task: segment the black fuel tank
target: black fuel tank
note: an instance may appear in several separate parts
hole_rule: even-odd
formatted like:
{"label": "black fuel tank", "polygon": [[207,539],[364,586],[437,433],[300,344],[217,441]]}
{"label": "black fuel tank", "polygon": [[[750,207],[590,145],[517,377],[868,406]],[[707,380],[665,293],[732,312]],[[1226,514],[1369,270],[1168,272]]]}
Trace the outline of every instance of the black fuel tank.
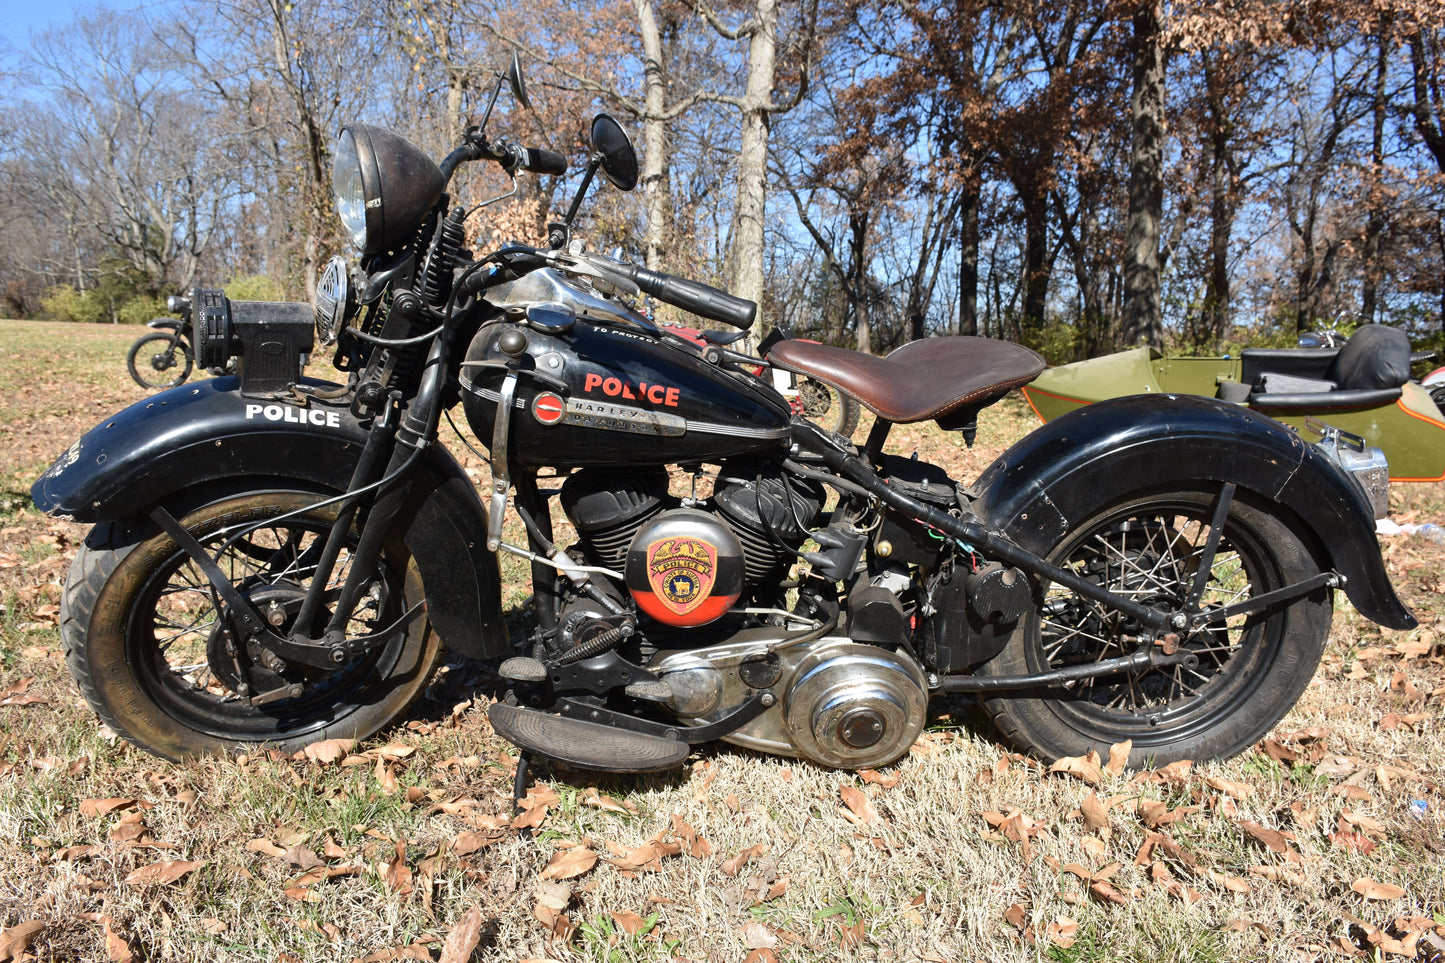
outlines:
{"label": "black fuel tank", "polygon": [[[473,337],[460,376],[468,422],[484,444],[491,444],[495,409],[509,369],[518,373],[509,438],[513,458],[523,466],[583,467],[626,464],[645,465],[709,461],[788,446],[790,412],[784,399],[762,380],[705,363],[694,346],[611,325],[599,325],[580,319],[565,332],[537,331],[523,323],[499,322],[485,326]],[[511,331],[526,337],[526,348],[513,360],[497,346],[500,338]]]}

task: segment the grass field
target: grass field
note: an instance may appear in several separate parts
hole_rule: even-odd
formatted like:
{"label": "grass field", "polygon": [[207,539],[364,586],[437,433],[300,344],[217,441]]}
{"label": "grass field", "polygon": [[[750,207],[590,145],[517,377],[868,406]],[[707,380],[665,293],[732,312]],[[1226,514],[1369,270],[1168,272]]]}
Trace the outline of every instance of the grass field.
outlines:
{"label": "grass field", "polygon": [[[934,724],[904,761],[883,772],[843,773],[714,744],[696,752],[680,770],[640,779],[541,770],[520,817],[509,806],[515,755],[485,722],[496,679],[485,665],[452,660],[402,724],[368,744],[173,765],[141,753],[102,729],[67,676],[56,625],[60,585],[84,528],[41,516],[28,501],[29,484],[77,435],[145,394],[124,374],[124,351],[141,329],[0,321],[0,960],[223,961],[545,960],[646,961],[1054,961],[1445,960],[1445,548],[1406,535],[1383,541],[1387,566],[1422,627],[1403,634],[1378,630],[1339,597],[1328,655],[1302,701],[1257,748],[1229,761],[1133,773],[1094,759],[1051,769],[1009,750],[970,700],[935,704]],[[933,430],[899,433],[903,445],[969,479],[1033,423],[1013,398],[987,412],[975,450]],[[1396,521],[1445,522],[1443,486],[1398,486],[1390,498]],[[457,445],[464,466],[481,464]]]}

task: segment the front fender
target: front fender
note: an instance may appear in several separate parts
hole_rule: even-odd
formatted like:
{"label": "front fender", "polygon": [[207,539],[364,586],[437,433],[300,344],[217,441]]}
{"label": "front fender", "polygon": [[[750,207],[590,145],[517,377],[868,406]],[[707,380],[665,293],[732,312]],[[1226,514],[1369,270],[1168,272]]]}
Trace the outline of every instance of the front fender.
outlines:
{"label": "front fender", "polygon": [[[221,377],[170,389],[135,404],[95,427],[63,453],[31,487],[35,505],[48,514],[92,523],[143,517],[152,505],[183,502],[210,484],[253,480],[259,484],[292,482],[344,492],[368,432],[346,406],[312,399],[307,406],[242,398],[236,377]],[[486,512],[460,465],[443,447],[430,447],[398,522],[421,575],[433,627],[452,649],[470,657],[497,658],[509,652],[509,635],[501,617],[498,567],[495,556],[486,550]],[[306,384],[328,387],[307,378]]]}
{"label": "front fender", "polygon": [[1396,594],[1386,574],[1374,530],[1374,512],[1356,482],[1291,429],[1246,408],[1199,397],[1152,394],[1111,399],[1076,409],[1044,425],[1011,447],[983,473],[974,487],[976,511],[1022,547],[1046,556],[1067,531],[1101,503],[1102,494],[1118,495],[1190,481],[1231,482],[1287,509],[1305,527],[1329,557],[1323,561],[1345,577],[1344,590],[1363,615],[1389,628],[1410,629],[1418,623]]}

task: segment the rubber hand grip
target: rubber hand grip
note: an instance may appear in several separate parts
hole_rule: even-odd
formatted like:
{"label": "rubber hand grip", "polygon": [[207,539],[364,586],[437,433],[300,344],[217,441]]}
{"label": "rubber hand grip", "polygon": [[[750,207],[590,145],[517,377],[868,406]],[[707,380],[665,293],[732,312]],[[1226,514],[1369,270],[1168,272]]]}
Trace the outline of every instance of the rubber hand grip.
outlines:
{"label": "rubber hand grip", "polygon": [[750,328],[756,316],[757,304],[750,300],[737,297],[709,285],[678,276],[652,271],[636,265],[608,265],[635,283],[640,290],[662,301],[703,317],[743,329]]}
{"label": "rubber hand grip", "polygon": [[517,147],[515,153],[520,168],[531,172],[548,175],[561,176],[567,172],[566,156],[556,152],[539,148]]}

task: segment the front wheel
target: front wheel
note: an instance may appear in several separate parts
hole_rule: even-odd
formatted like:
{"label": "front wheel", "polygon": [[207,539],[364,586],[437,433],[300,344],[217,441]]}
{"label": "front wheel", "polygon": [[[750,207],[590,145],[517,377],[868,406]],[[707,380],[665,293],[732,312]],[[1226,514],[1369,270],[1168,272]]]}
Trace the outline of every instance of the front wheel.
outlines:
{"label": "front wheel", "polygon": [[191,374],[193,366],[192,354],[183,340],[161,332],[153,332],[139,338],[130,348],[127,357],[128,371],[135,382],[143,388],[154,389],[173,387],[185,382]]}
{"label": "front wheel", "polygon": [[[1225,758],[1254,744],[1291,708],[1312,677],[1328,637],[1332,614],[1331,591],[1321,588],[1308,595],[1208,625],[1178,640],[1188,662],[1099,677],[1046,690],[990,695],[984,703],[1006,738],[1049,759],[1095,751],[1106,754],[1111,745],[1132,739],[1131,765]],[[1106,502],[1075,526],[1048,557],[1052,563],[1138,602],[1171,610],[1224,608],[1309,579],[1321,570],[1309,550],[1273,506],[1250,502],[1241,491],[1230,503],[1211,565],[1201,577],[1218,499],[1230,493],[1185,491],[1136,495]],[[1033,673],[1120,657],[1135,649],[1141,628],[1124,616],[1061,586],[1048,584],[1001,654],[983,670],[990,676]]]}
{"label": "front wheel", "polygon": [[[230,617],[200,567],[165,533],[140,537],[135,524],[102,524],[92,531],[73,563],[62,600],[61,629],[69,667],[83,695],[104,722],[142,749],[173,760],[203,754],[230,754],[266,745],[289,751],[329,737],[365,738],[395,719],[423,689],[435,663],[440,643],[424,614],[420,579],[400,538],[390,540],[346,629],[347,638],[377,634],[375,642],[345,663],[325,669],[287,660],[255,643],[234,644]],[[233,585],[284,637],[310,584],[336,507],[313,507],[320,497],[304,492],[269,491],[224,498],[186,516],[181,523],[214,557]],[[333,601],[349,569],[357,534],[353,529],[334,569],[326,598]],[[325,604],[314,631],[331,616]]]}

